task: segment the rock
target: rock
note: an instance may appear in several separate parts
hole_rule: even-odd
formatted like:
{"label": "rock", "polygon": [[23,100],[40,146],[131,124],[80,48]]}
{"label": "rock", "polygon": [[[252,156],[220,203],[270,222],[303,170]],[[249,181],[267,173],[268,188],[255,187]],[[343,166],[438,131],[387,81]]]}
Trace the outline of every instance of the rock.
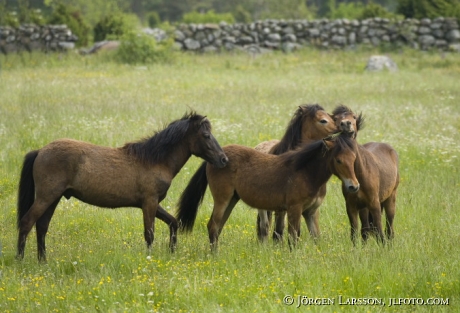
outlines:
{"label": "rock", "polygon": [[381,71],[385,69],[386,69],[393,72],[398,70],[396,63],[390,58],[387,56],[377,55],[375,55],[370,57],[365,68],[366,71]]}
{"label": "rock", "polygon": [[184,40],[184,45],[187,50],[196,50],[200,49],[201,46],[199,42],[196,40],[189,38],[188,38]]}

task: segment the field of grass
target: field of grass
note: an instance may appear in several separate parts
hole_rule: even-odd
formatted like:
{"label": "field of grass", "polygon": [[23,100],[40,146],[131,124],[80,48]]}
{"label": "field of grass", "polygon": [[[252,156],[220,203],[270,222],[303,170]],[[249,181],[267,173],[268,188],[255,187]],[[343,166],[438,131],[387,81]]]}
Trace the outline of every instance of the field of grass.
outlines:
{"label": "field of grass", "polygon": [[[367,73],[362,71],[371,52],[333,52],[304,51],[293,54],[268,54],[253,58],[244,54],[214,55],[180,55],[173,63],[144,67],[130,67],[113,64],[100,57],[86,58],[70,55],[0,56],[0,240],[2,247],[0,262],[0,312],[275,312],[313,311],[388,312],[397,311],[460,312],[460,172],[460,55],[445,55],[407,51],[390,55],[400,67],[397,73]],[[340,102],[365,115],[367,125],[358,136],[358,142],[379,141],[390,143],[399,153],[401,178],[395,221],[395,239],[391,245],[380,247],[372,240],[365,246],[353,247],[349,237],[349,226],[338,179],[331,179],[325,201],[321,208],[321,239],[316,246],[310,238],[303,222],[299,247],[290,253],[288,245],[258,244],[255,231],[256,211],[241,203],[236,206],[221,235],[218,254],[210,254],[206,225],[212,209],[212,199],[208,193],[200,210],[193,234],[179,234],[177,252],[171,255],[168,250],[168,228],[157,220],[154,246],[149,257],[144,244],[141,210],[129,208],[110,210],[92,207],[74,199],[61,201],[52,220],[47,238],[48,264],[38,264],[34,230],[29,236],[24,261],[16,261],[16,196],[20,169],[25,153],[58,138],[67,137],[113,147],[148,136],[191,109],[208,116],[213,126],[213,132],[221,145],[233,143],[251,146],[268,139],[280,138],[297,105],[317,102],[331,112]],[[178,198],[201,161],[193,156],[175,179],[162,206],[174,213]],[[374,305],[347,305],[356,299],[361,304],[366,300]],[[390,305],[394,299],[404,298],[402,305]],[[293,296],[294,303],[287,306],[285,296]],[[421,305],[429,299],[441,305]]]}

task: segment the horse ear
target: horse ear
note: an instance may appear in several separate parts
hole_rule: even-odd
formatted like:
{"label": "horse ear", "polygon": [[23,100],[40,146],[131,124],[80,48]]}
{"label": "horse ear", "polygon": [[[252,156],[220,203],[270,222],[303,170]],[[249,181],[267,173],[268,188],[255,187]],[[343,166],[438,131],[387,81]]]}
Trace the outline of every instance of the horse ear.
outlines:
{"label": "horse ear", "polygon": [[207,116],[205,116],[201,119],[200,123],[200,127],[204,122],[208,121],[207,118]]}

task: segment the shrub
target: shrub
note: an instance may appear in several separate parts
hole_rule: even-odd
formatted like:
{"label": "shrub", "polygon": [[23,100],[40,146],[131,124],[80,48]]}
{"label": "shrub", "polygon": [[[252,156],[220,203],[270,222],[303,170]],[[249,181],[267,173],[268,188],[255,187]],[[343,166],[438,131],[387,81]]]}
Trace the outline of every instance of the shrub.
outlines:
{"label": "shrub", "polygon": [[147,17],[146,15],[148,26],[152,28],[158,27],[161,23],[161,19],[158,13],[159,12],[154,11],[150,11],[152,12],[147,13]]}
{"label": "shrub", "polygon": [[252,19],[251,16],[251,15],[247,10],[246,11],[242,5],[237,5],[237,6],[234,13],[233,14],[237,22],[246,23],[250,23]]}
{"label": "shrub", "polygon": [[197,24],[210,23],[218,23],[222,21],[232,24],[235,22],[234,16],[230,13],[215,13],[214,10],[210,10],[205,13],[200,13],[196,11],[194,11],[184,14],[182,20],[185,23],[193,23]]}
{"label": "shrub", "polygon": [[97,23],[93,29],[94,37],[94,42],[102,41],[108,39],[119,39],[126,33],[135,29],[138,23],[138,20],[136,16],[131,14],[115,13],[104,17]]}
{"label": "shrub", "polygon": [[449,17],[455,17],[460,18],[460,4],[458,0],[398,0],[397,12],[403,15],[408,18],[422,18]]}
{"label": "shrub", "polygon": [[56,25],[61,24],[65,24],[72,32],[72,33],[78,37],[77,46],[86,46],[88,43],[89,28],[83,20],[79,11],[76,10],[61,3],[59,3],[54,8],[49,19],[48,20],[48,24],[52,24]]}
{"label": "shrub", "polygon": [[363,15],[364,10],[365,8],[363,4],[361,3],[341,3],[337,6],[335,5],[335,1],[330,1],[330,5],[329,10],[328,17],[332,19],[346,18],[349,19],[360,19]]}
{"label": "shrub", "polygon": [[384,18],[398,18],[398,15],[395,14],[390,12],[385,8],[378,4],[373,3],[371,2],[366,5],[363,9],[361,15],[358,19],[364,19],[377,17]]}
{"label": "shrub", "polygon": [[167,62],[171,60],[172,44],[172,40],[158,42],[153,38],[143,33],[138,33],[132,30],[122,34],[120,46],[115,53],[115,60],[121,63],[132,64],[150,64],[160,62]]}

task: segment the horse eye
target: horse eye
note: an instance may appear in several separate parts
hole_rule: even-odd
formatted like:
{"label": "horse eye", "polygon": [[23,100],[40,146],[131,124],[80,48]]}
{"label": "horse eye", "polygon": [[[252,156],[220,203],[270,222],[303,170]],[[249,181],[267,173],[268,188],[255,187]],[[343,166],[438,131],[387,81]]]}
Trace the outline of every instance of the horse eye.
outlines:
{"label": "horse eye", "polygon": [[323,119],[319,122],[322,124],[326,124],[329,122],[327,120]]}
{"label": "horse eye", "polygon": [[355,120],[356,120],[356,116],[353,116]]}
{"label": "horse eye", "polygon": [[336,159],[336,161],[338,164],[342,164],[342,161],[340,159]]}
{"label": "horse eye", "polygon": [[206,139],[209,139],[210,138],[210,134],[206,133],[203,135]]}

